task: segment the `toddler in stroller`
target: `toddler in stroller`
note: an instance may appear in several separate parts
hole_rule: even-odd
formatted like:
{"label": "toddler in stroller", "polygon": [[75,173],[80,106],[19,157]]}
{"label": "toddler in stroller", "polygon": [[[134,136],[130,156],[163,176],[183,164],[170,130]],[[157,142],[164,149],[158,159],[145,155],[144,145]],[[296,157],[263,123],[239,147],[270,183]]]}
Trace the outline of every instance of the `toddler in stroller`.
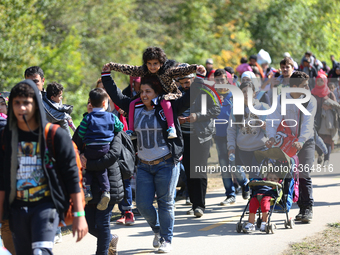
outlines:
{"label": "toddler in stroller", "polygon": [[[254,178],[248,184],[251,189],[251,198],[248,202],[236,227],[237,232],[242,232],[247,233],[255,231],[256,227],[267,234],[270,232],[274,233],[276,229],[276,224],[269,221],[274,210],[280,208],[286,215],[285,227],[294,228],[294,220],[288,217],[288,213],[291,207],[293,201],[297,201],[292,198],[294,195],[294,188],[295,179],[298,178],[296,175],[295,163],[296,157],[290,158],[286,155],[278,148],[276,148],[275,155],[280,155],[275,157],[275,159],[270,159],[266,156],[273,154],[272,148],[270,151],[255,152],[255,156],[259,162],[262,159],[260,167],[262,175],[266,174],[266,178]],[[249,205],[249,217],[248,222],[242,224],[242,220],[248,207]],[[255,219],[257,210],[259,217],[255,224]],[[277,149],[281,151],[278,153]],[[260,216],[262,211],[262,218]]]}

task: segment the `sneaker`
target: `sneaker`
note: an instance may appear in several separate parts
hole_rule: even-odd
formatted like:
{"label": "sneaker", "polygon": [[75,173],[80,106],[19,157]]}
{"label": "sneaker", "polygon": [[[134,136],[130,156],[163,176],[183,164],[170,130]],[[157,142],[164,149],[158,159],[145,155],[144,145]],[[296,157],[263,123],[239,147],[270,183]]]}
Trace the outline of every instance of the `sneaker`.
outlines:
{"label": "sneaker", "polygon": [[237,201],[236,200],[234,196],[228,196],[225,200],[220,203],[220,205],[224,206],[227,205],[233,204]]}
{"label": "sneaker", "polygon": [[242,191],[242,196],[244,200],[248,200],[249,198],[249,191],[246,191],[246,187],[244,186],[241,187]]}
{"label": "sneaker", "polygon": [[121,216],[116,222],[116,224],[125,224],[126,216],[124,215],[126,214],[122,215]]}
{"label": "sneaker", "polygon": [[131,140],[133,140],[137,139],[137,135],[135,131],[129,130],[128,131],[127,129],[126,134],[128,134]]}
{"label": "sneaker", "polygon": [[188,215],[193,215],[194,213],[193,209],[192,208],[185,213]]}
{"label": "sneaker", "polygon": [[260,230],[261,232],[265,232],[266,222],[261,222]]}
{"label": "sneaker", "polygon": [[313,215],[312,207],[307,207],[304,212],[304,214],[302,214],[301,221],[301,222],[306,223],[310,223],[312,221]]}
{"label": "sneaker", "polygon": [[325,160],[323,166],[324,167],[328,168],[329,164],[329,160]]}
{"label": "sneaker", "polygon": [[134,214],[130,211],[126,211],[125,214],[125,225],[133,225],[135,222]]}
{"label": "sneaker", "polygon": [[189,197],[187,197],[186,200],[186,205],[192,205],[192,204]]}
{"label": "sneaker", "polygon": [[302,217],[305,213],[305,208],[300,208],[299,213],[296,215],[295,220],[296,221],[301,221]]}
{"label": "sneaker", "polygon": [[161,244],[160,248],[158,250],[159,253],[167,253],[171,251],[171,243],[167,241],[163,241]]}
{"label": "sneaker", "polygon": [[154,233],[153,246],[155,248],[159,248],[161,245],[160,240],[161,238],[159,233]]}
{"label": "sneaker", "polygon": [[60,233],[56,235],[55,234],[54,242],[55,244],[63,242],[62,241],[62,234]]}
{"label": "sneaker", "polygon": [[253,224],[249,222],[246,224],[245,225],[243,228],[243,231],[248,232],[256,231],[255,230],[255,224]]}
{"label": "sneaker", "polygon": [[85,201],[86,203],[93,199],[92,193],[91,190],[90,185],[86,185],[84,189]]}
{"label": "sneaker", "polygon": [[110,242],[108,251],[108,255],[118,255],[117,248],[118,239],[118,235],[114,234],[113,233],[112,238]]}
{"label": "sneaker", "polygon": [[170,139],[177,138],[176,129],[174,127],[170,127],[167,129],[168,135],[168,139]]}
{"label": "sneaker", "polygon": [[198,218],[202,217],[204,213],[203,209],[201,207],[197,207],[194,211],[194,215]]}
{"label": "sneaker", "polygon": [[324,160],[324,154],[323,154],[319,156],[318,155],[317,164],[323,165],[322,164]]}
{"label": "sneaker", "polygon": [[106,210],[108,206],[108,204],[110,200],[110,192],[106,191],[108,192],[103,192],[101,198],[100,202],[98,203],[97,208],[99,210]]}

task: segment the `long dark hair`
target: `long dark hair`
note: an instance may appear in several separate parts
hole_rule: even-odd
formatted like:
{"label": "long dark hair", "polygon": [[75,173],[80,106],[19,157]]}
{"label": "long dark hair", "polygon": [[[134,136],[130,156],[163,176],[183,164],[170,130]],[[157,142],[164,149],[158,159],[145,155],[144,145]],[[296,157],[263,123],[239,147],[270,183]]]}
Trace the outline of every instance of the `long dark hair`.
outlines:
{"label": "long dark hair", "polygon": [[[246,82],[242,82],[239,88],[241,89],[239,90],[244,90],[242,89],[248,87],[252,88],[253,92],[255,91],[255,87],[253,83],[250,81],[244,81]],[[245,114],[245,111],[243,115],[235,115],[235,118],[236,122],[241,122]]]}

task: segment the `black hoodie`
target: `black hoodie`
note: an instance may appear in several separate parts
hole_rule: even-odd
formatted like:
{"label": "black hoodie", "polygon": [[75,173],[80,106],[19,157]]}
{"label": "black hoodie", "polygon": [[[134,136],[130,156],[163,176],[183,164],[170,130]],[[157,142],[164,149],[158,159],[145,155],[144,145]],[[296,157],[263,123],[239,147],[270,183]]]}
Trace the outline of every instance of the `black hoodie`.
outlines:
{"label": "black hoodie", "polygon": [[[48,182],[52,200],[62,221],[63,213],[69,208],[69,194],[80,192],[78,170],[76,162],[74,149],[71,141],[65,130],[58,128],[54,138],[54,157],[56,161],[52,167],[46,167],[46,163],[50,161],[49,153],[46,150],[46,141],[44,135],[44,130],[47,123],[46,116],[39,91],[33,81],[29,80],[25,80],[19,83],[24,83],[32,87],[35,93],[35,98],[37,110],[39,127],[38,130],[38,139],[40,148],[41,158],[46,160],[42,167]],[[0,150],[0,190],[5,191],[4,212],[5,217],[16,196],[16,177],[18,166],[17,153],[18,155],[18,130],[17,121],[12,109],[13,94],[9,96],[7,124],[1,137],[2,148]]]}

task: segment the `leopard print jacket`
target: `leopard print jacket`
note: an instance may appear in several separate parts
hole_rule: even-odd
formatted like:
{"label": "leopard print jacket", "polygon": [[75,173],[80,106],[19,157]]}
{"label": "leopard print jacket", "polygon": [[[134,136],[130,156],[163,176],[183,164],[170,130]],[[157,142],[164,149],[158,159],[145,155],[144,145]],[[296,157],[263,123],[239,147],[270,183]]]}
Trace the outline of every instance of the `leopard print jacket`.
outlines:
{"label": "leopard print jacket", "polygon": [[[173,79],[178,77],[182,77],[190,74],[195,73],[198,65],[194,64],[186,67],[175,67],[166,69],[160,74],[158,73],[156,74],[160,81],[163,89],[166,94],[164,97],[165,100],[174,100],[182,96],[181,92],[176,85]],[[125,64],[121,64],[110,62],[110,69],[114,71],[120,72],[129,76],[142,77],[149,75],[153,75],[143,66],[133,66]]]}

